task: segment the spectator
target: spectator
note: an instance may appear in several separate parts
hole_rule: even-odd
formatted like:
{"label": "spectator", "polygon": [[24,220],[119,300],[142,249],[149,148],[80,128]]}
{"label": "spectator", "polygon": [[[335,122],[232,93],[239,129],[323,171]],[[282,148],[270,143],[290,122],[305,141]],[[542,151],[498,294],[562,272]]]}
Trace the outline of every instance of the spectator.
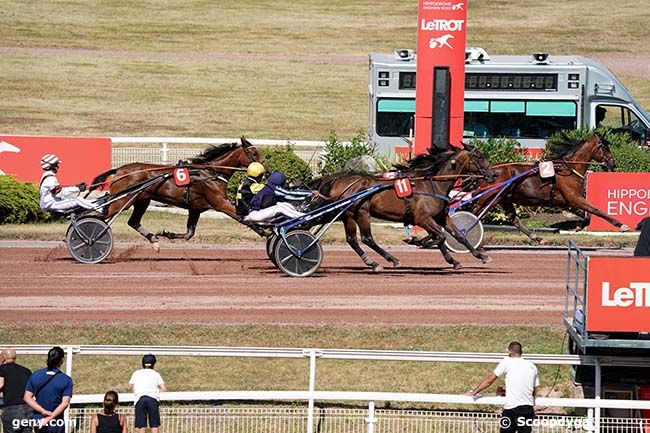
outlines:
{"label": "spectator", "polygon": [[597,106],[596,109],[596,127],[602,126],[601,124],[602,122],[605,118],[607,113],[607,109],[603,106]]}
{"label": "spectator", "polygon": [[[506,401],[499,424],[501,433],[512,433],[516,431],[520,433],[530,433],[532,428],[531,422],[534,418],[534,397],[536,389],[539,385],[539,381],[536,366],[531,362],[522,358],[522,347],[519,342],[513,341],[508,345],[508,355],[497,366],[494,371],[487,375],[479,385],[467,394],[474,397],[493,383],[499,377],[505,375],[505,381],[506,385],[505,394]],[[498,394],[502,394],[502,389],[498,389]]]}
{"label": "spectator", "polygon": [[36,429],[36,433],[63,433],[65,429],[63,418],[64,411],[69,406],[73,389],[73,380],[60,370],[64,360],[65,353],[61,347],[54,347],[48,351],[47,362],[47,368],[35,371],[28,380],[24,396],[25,401],[34,411],[33,418],[39,422],[40,427]]}
{"label": "spectator", "polygon": [[27,382],[32,374],[30,370],[16,363],[16,353],[14,349],[6,348],[0,352],[0,389],[3,393],[4,406],[1,417],[4,433],[29,433],[31,430],[30,426],[17,424],[24,420],[30,420],[32,417],[32,409],[25,403],[23,399]]}
{"label": "spectator", "polygon": [[278,199],[297,201],[311,197],[311,192],[305,191],[293,191],[282,188],[286,181],[285,175],[279,171],[274,171],[269,177],[267,185],[263,188],[253,197],[250,207],[250,212],[244,221],[258,222],[267,221],[278,215],[282,215],[291,218],[303,217],[304,213],[300,212],[291,204],[284,201],[278,201]]}
{"label": "spectator", "polygon": [[61,187],[56,176],[59,166],[62,161],[55,155],[51,154],[47,154],[42,157],[40,164],[44,171],[40,181],[40,206],[43,211],[49,211],[62,212],[80,207],[86,209],[94,209],[95,205],[93,202],[80,197],[74,197],[86,189],[86,183],[81,183],[76,186]]}
{"label": "spectator", "polygon": [[640,235],[635,248],[634,252],[634,256],[645,257],[650,257],[650,217],[646,217],[637,225],[636,230],[640,230]]}
{"label": "spectator", "polygon": [[103,402],[103,412],[93,415],[91,422],[91,433],[128,433],[128,427],[126,423],[126,419],[124,415],[115,413],[115,409],[119,400],[117,392],[111,390],[106,393]]}
{"label": "spectator", "polygon": [[156,363],[156,359],[154,355],[148,354],[143,356],[142,361],[142,369],[135,371],[132,375],[129,384],[132,388],[135,395],[135,428],[139,429],[139,433],[144,433],[148,423],[151,428],[152,433],[158,433],[158,429],[160,425],[159,403],[160,397],[160,392],[166,392],[167,388],[161,376],[154,368]]}

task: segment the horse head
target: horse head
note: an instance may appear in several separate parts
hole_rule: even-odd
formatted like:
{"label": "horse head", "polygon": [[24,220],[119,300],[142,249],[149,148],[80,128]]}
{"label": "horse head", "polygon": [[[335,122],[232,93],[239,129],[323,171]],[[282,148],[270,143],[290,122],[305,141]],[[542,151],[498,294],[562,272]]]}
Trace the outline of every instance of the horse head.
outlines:
{"label": "horse head", "polygon": [[466,172],[475,174],[477,173],[484,177],[486,182],[490,183],[495,181],[497,176],[490,164],[476,147],[473,147],[463,143],[463,148],[456,154],[455,159],[461,163],[461,167]]}
{"label": "horse head", "polygon": [[592,139],[595,139],[597,143],[597,148],[595,154],[593,154],[593,159],[600,163],[604,165],[606,171],[614,172],[616,169],[616,164],[610,149],[610,144],[605,135],[603,135],[596,133]]}
{"label": "horse head", "polygon": [[255,162],[262,162],[263,158],[262,157],[255,146],[251,143],[243,136],[241,138],[241,152],[237,162],[238,166],[243,167],[247,167],[250,163]]}

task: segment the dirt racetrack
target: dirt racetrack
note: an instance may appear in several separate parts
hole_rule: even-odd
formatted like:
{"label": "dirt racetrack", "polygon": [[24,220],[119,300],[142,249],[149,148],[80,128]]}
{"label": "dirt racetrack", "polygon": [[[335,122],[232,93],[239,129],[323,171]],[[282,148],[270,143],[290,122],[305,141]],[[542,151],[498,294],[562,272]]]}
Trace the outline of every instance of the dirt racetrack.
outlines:
{"label": "dirt racetrack", "polygon": [[[402,260],[402,267],[375,273],[364,267],[356,255],[345,246],[325,247],[323,266],[310,278],[290,278],[275,269],[266,256],[262,245],[237,246],[163,245],[161,252],[157,254],[144,245],[117,246],[107,261],[96,265],[79,264],[71,259],[63,243],[0,241],[0,272],[2,279],[0,306],[0,323],[32,323],[40,321],[94,322],[239,323],[332,323],[433,324],[478,323],[487,324],[521,323],[560,326],[563,309],[567,251],[488,251],[493,259],[492,263],[484,264],[468,255],[455,255],[466,267],[456,272],[443,261],[438,251],[425,251],[407,247],[394,247],[390,250]],[[616,255],[630,255],[617,250]]]}

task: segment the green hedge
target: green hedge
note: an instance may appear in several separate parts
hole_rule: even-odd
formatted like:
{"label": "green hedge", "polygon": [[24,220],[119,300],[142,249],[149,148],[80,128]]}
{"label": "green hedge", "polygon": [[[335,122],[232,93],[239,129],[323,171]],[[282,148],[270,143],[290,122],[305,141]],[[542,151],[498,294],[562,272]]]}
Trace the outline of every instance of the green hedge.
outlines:
{"label": "green hedge", "polygon": [[49,213],[42,212],[40,208],[38,187],[34,184],[17,181],[12,176],[4,175],[0,177],[0,224],[17,224],[32,223],[50,221],[51,217]]}
{"label": "green hedge", "polygon": [[475,140],[470,141],[470,145],[476,146],[484,157],[493,165],[511,162],[521,162],[531,160],[525,153],[520,143],[516,139],[500,138],[489,138],[485,140],[473,139]]}
{"label": "green hedge", "polygon": [[350,144],[345,144],[339,139],[333,130],[326,141],[325,152],[321,159],[322,163],[320,174],[322,176],[335,173],[343,172],[346,164],[350,159],[361,156],[371,156],[377,159],[375,153],[375,148],[365,140],[364,136],[361,132],[350,140]]}
{"label": "green hedge", "polygon": [[[264,164],[269,172],[278,171],[282,171],[289,182],[297,179],[308,181],[312,179],[312,172],[308,164],[294,153],[292,146],[288,145],[284,147],[268,148],[263,148],[259,149],[264,159]],[[239,172],[232,176],[228,184],[228,195],[230,200],[234,201],[236,193],[238,187],[245,177],[245,173]]]}

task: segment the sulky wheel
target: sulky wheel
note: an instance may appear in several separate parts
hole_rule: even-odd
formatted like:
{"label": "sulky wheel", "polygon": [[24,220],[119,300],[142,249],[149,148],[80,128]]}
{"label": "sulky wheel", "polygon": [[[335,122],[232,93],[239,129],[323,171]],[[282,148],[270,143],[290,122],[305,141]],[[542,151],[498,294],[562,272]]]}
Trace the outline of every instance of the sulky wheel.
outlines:
{"label": "sulky wheel", "polygon": [[277,241],[280,237],[274,233],[267,237],[266,242],[266,249],[267,255],[273,264],[277,267],[277,264],[275,260],[275,256],[274,254],[275,248]]}
{"label": "sulky wheel", "polygon": [[[458,230],[474,248],[478,248],[482,243],[484,236],[484,231],[482,223],[478,221],[478,217],[471,213],[466,211],[458,211],[451,216],[451,220]],[[458,253],[467,253],[469,250],[462,244],[454,238],[447,232],[445,244],[452,251]]]}
{"label": "sulky wheel", "polygon": [[285,235],[285,239],[278,237],[274,250],[275,262],[278,267],[289,276],[298,277],[305,277],[310,275],[316,271],[322,262],[323,255],[320,243],[310,232],[302,230],[294,230]]}
{"label": "sulky wheel", "polygon": [[97,218],[90,217],[78,220],[69,226],[66,236],[66,240],[68,249],[73,258],[82,263],[92,264],[101,262],[110,254],[113,248],[113,241],[111,229],[105,222]]}

